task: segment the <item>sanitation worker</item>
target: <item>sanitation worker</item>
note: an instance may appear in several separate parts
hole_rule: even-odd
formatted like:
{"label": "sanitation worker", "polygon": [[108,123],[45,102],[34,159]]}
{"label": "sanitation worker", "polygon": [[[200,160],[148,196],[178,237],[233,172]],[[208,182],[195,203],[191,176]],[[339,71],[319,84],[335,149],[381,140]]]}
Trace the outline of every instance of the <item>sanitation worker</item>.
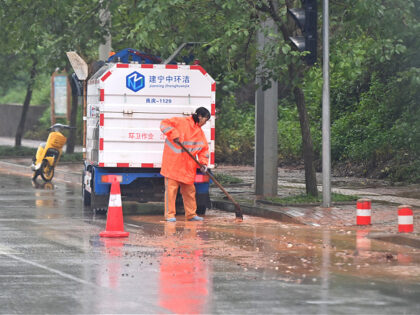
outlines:
{"label": "sanitation worker", "polygon": [[196,215],[196,205],[194,181],[198,164],[178,145],[181,143],[194,155],[203,166],[201,170],[204,174],[207,170],[207,166],[209,158],[209,150],[206,138],[201,128],[210,118],[210,113],[205,107],[198,107],[194,114],[188,117],[175,117],[163,120],[160,126],[161,131],[166,137],[162,160],[162,165],[160,174],[164,176],[165,186],[165,199],[164,197],[165,217],[166,221],[175,222],[176,220],[175,216],[176,212],[175,204],[177,193],[179,186],[182,195],[186,219],[189,221],[201,221],[204,219]]}

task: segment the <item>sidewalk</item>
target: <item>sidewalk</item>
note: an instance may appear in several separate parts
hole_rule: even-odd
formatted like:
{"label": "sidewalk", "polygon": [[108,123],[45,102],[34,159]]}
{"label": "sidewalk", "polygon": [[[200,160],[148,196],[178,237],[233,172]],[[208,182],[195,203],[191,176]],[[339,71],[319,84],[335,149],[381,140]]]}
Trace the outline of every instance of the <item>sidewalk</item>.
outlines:
{"label": "sidewalk", "polygon": [[[245,208],[262,208],[270,212],[281,212],[282,216],[287,216],[289,221],[292,222],[316,226],[355,226],[356,222],[356,202],[334,203],[331,208],[323,208],[318,204],[312,204],[303,206],[291,205],[287,206],[261,201],[256,198],[253,186],[253,167],[249,166],[220,166],[213,173],[227,173],[233,176],[243,179],[244,183],[240,185],[229,186],[225,187],[230,194]],[[366,184],[358,189],[354,188],[354,182],[348,182],[347,187],[331,189],[332,191],[346,195],[353,195],[363,198],[371,199],[372,203],[372,228],[379,226],[390,232],[398,230],[397,223],[397,209],[399,205],[411,205],[414,213],[414,228],[416,233],[420,232],[420,199],[414,198],[408,198],[400,196],[406,194],[407,187],[366,187]],[[305,185],[300,182],[295,170],[291,170],[279,169],[278,190],[278,196],[283,197],[291,195],[305,194]],[[217,186],[212,189],[212,196],[217,196],[216,204],[224,203],[228,204],[228,201],[223,201],[223,194],[215,190]],[[333,181],[333,187],[335,182],[344,180],[340,178],[334,178]],[[290,182],[291,173],[293,178],[297,179],[297,182]],[[414,186],[407,189],[418,190],[419,186]],[[318,186],[321,194],[322,187]],[[359,179],[359,181],[365,181],[365,179]]]}
{"label": "sidewalk", "polygon": [[[309,225],[317,227],[322,226],[338,229],[361,229],[368,230],[373,237],[420,248],[420,185],[396,186],[390,186],[383,182],[375,180],[369,180],[361,178],[353,179],[332,177],[332,191],[348,195],[355,195],[361,198],[367,198],[372,200],[372,211],[371,216],[372,226],[356,226],[356,202],[335,204],[330,208],[323,208],[318,204],[285,206],[258,200],[253,186],[254,178],[254,168],[250,166],[236,166],[220,165],[212,172],[226,174],[243,179],[243,183],[224,187],[240,205],[246,219],[246,215],[255,215],[291,223]],[[290,170],[278,168],[278,197],[301,194],[305,192],[304,178],[302,172],[298,170]],[[60,163],[56,170],[54,180],[81,185],[82,163]],[[30,158],[11,158],[7,159],[0,159],[0,173],[11,173],[31,177],[30,166],[31,162]],[[414,233],[398,233],[398,224],[397,207],[403,204],[407,204],[412,206],[414,221]],[[234,212],[234,207],[226,198],[217,186],[212,185],[210,193],[214,208]]]}

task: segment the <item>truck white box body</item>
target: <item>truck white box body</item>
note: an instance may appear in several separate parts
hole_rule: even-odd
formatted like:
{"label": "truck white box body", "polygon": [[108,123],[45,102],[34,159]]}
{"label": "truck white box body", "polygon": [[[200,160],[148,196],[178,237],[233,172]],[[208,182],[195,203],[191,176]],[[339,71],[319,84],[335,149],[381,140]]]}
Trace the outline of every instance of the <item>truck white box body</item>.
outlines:
{"label": "truck white box body", "polygon": [[[107,208],[110,185],[104,181],[107,175],[118,175],[121,180],[121,199],[143,202],[154,201],[163,201],[164,182],[160,172],[165,138],[160,129],[160,124],[163,119],[179,116],[191,116],[199,106],[207,108],[211,114],[210,122],[202,127],[209,145],[210,156],[209,167],[214,168],[215,128],[215,82],[207,72],[199,65],[148,64],[109,62],[97,71],[88,82],[86,101],[86,155],[82,183],[83,203],[95,210]],[[209,176],[198,171],[195,180],[197,212],[203,214],[210,205],[209,190]],[[182,204],[181,198],[177,198],[177,205]]]}
{"label": "truck white box body", "polygon": [[203,130],[209,143],[210,155],[210,162],[209,167],[214,167],[215,109],[215,82],[207,72],[200,66],[178,65],[109,63],[102,68],[88,81],[87,95],[86,160],[91,164],[102,167],[111,167],[160,168],[165,139],[160,130],[160,123],[163,119],[178,116],[189,116],[199,107],[206,107],[212,115],[211,121],[203,126]]}

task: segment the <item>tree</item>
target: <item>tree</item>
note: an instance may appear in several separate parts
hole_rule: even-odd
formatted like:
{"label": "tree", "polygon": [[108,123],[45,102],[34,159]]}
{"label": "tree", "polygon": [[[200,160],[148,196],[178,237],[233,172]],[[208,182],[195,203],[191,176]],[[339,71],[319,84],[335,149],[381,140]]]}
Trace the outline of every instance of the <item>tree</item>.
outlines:
{"label": "tree", "polygon": [[[332,2],[330,18],[331,40],[331,125],[331,144],[333,165],[345,163],[347,172],[363,176],[374,176],[389,177],[399,180],[420,178],[418,170],[419,135],[418,130],[419,123],[420,75],[419,51],[420,39],[418,35],[420,11],[415,1],[390,0],[354,1],[348,1]],[[314,67],[305,74],[305,93],[310,99],[310,103],[318,104],[322,96],[317,93],[319,79],[322,75],[321,69]],[[320,108],[310,107],[312,121],[320,120]]]}
{"label": "tree", "polygon": [[[2,40],[0,44],[3,54],[9,59],[19,59],[19,64],[15,62],[14,72],[26,69],[28,75],[22,79],[26,84],[26,94],[15,138],[15,145],[20,147],[27,113],[31,100],[34,82],[38,73],[43,72],[52,73],[54,68],[70,69],[65,53],[69,50],[80,50],[87,54],[97,47],[105,30],[100,28],[98,13],[103,1],[96,0],[92,1],[75,0],[71,1],[58,1],[52,2],[44,0],[37,0],[33,1],[25,0],[16,1],[2,0],[0,8],[2,35]],[[70,144],[68,152],[74,149],[74,132],[69,139]],[[72,110],[77,110],[77,106],[72,106]],[[76,123],[72,114],[72,123]]]}
{"label": "tree", "polygon": [[[292,134],[294,157],[302,154],[305,164],[306,186],[308,194],[316,194],[316,181],[313,165],[320,142],[320,112],[322,81],[322,71],[318,63],[309,69],[301,58],[304,54],[292,49],[289,38],[297,29],[287,13],[287,8],[297,8],[301,2],[296,0],[136,0],[48,1],[44,0],[0,0],[0,48],[1,60],[6,61],[0,64],[3,79],[0,85],[1,94],[17,85],[26,91],[25,99],[31,99],[31,73],[51,73],[57,67],[70,69],[65,52],[74,49],[89,63],[97,59],[97,48],[105,32],[100,26],[99,9],[108,5],[112,15],[111,32],[114,50],[131,47],[166,58],[183,42],[204,42],[193,51],[184,50],[177,61],[187,60],[193,54],[217,81],[217,138],[216,149],[221,148],[237,162],[242,160],[235,157],[240,154],[252,158],[254,111],[252,106],[257,59],[265,66],[261,74],[267,85],[271,78],[279,82],[279,113],[287,111],[288,117],[300,125],[300,139]],[[408,156],[415,160],[420,152],[418,103],[420,87],[418,38],[420,12],[415,0],[344,0],[331,3],[331,87],[332,151],[334,160],[373,160],[391,156]],[[266,18],[274,19],[280,31],[277,35],[264,30],[273,40],[258,57],[255,42],[255,33]]]}
{"label": "tree", "polygon": [[[4,36],[5,42],[1,43],[7,53],[13,57],[13,54],[18,55],[24,51],[25,58],[20,58],[21,63],[21,67],[29,66],[29,74],[24,80],[27,84],[25,100],[23,104],[21,118],[17,127],[15,139],[15,145],[20,147],[27,113],[32,95],[34,83],[38,70],[37,68],[39,64],[38,53],[40,49],[40,21],[45,18],[46,9],[42,7],[39,7],[34,3],[30,1],[22,1],[20,3],[4,0],[1,6],[2,30],[8,36]],[[14,71],[19,70],[14,68]]]}
{"label": "tree", "polygon": [[[317,195],[317,190],[315,172],[313,164],[314,154],[304,94],[301,87],[303,75],[306,68],[304,63],[300,61],[301,53],[293,51],[287,41],[292,32],[292,25],[286,18],[286,7],[291,6],[291,1],[283,1],[276,11],[273,0],[262,1],[218,0],[209,1],[201,0],[188,1],[184,0],[148,0],[139,2],[126,0],[114,5],[112,28],[114,46],[125,45],[133,40],[142,44],[142,48],[148,52],[160,53],[162,55],[169,55],[180,43],[190,41],[203,41],[208,49],[205,53],[200,55],[206,68],[212,73],[216,73],[216,81],[228,90],[238,89],[242,84],[254,81],[254,74],[249,75],[251,71],[255,71],[255,51],[255,30],[260,26],[260,21],[265,19],[269,16],[275,21],[280,31],[280,36],[274,36],[273,44],[268,46],[263,55],[265,68],[262,75],[268,83],[270,78],[279,79],[286,79],[294,96],[300,118],[303,143],[303,156],[305,164],[305,173],[307,192],[312,195]],[[221,95],[230,93],[222,91]],[[220,109],[223,113],[223,103]]]}
{"label": "tree", "polygon": [[[299,115],[301,129],[302,141],[303,157],[305,169],[305,176],[306,192],[314,197],[318,195],[316,176],[314,165],[314,159],[315,159],[312,139],[310,129],[310,123],[304,95],[302,88],[304,73],[307,67],[302,61],[296,58],[299,54],[291,50],[290,44],[288,44],[288,40],[293,34],[294,27],[287,15],[286,16],[287,9],[292,8],[293,1],[286,0],[280,5],[272,0],[266,1],[248,1],[248,4],[260,14],[260,18],[264,20],[264,14],[268,14],[276,24],[282,37],[277,37],[277,41],[273,41],[272,46],[268,48],[265,54],[266,62],[271,66],[270,70],[265,69],[268,78],[281,78],[287,70],[290,88],[293,92]],[[279,67],[276,63],[283,65]]]}

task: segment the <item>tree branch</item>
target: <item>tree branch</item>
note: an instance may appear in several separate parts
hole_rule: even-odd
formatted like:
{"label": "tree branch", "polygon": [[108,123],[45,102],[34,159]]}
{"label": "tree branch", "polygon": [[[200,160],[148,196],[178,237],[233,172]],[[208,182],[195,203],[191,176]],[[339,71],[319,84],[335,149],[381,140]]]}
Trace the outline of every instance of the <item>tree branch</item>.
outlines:
{"label": "tree branch", "polygon": [[[286,40],[289,36],[289,32],[286,26],[281,19],[281,18],[276,11],[275,6],[273,2],[273,0],[268,0],[268,4],[261,1],[255,5],[255,1],[249,0],[247,2],[260,12],[268,14],[273,20],[282,34],[284,39]],[[286,3],[286,6],[288,6],[288,3]]]}

